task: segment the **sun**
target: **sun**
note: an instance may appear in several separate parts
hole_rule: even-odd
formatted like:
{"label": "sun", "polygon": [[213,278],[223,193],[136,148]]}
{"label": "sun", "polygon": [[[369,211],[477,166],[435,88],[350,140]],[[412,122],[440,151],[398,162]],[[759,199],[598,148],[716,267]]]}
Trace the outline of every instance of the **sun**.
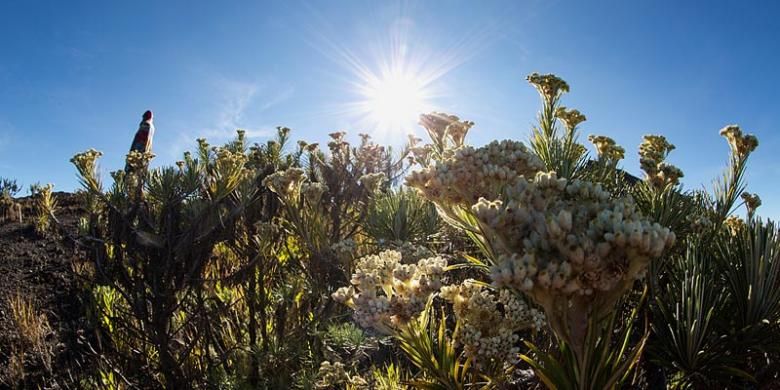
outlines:
{"label": "sun", "polygon": [[401,67],[395,67],[378,74],[365,78],[359,88],[362,99],[360,103],[360,109],[369,125],[382,132],[395,133],[406,130],[415,124],[420,114],[425,113],[430,107],[430,94],[424,79]]}
{"label": "sun", "polygon": [[424,81],[409,72],[405,72],[401,69],[394,69],[378,77],[371,78],[362,89],[362,94],[365,99],[363,103],[368,122],[372,123],[380,130],[391,132],[399,131],[412,124],[416,121],[420,114],[424,113],[429,106],[426,88]]}

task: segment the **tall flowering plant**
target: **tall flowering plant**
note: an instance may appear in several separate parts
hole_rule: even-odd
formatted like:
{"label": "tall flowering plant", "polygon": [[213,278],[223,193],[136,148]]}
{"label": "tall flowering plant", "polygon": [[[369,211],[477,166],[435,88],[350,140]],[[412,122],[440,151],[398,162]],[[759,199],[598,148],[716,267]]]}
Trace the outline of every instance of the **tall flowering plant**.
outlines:
{"label": "tall flowering plant", "polygon": [[343,247],[354,247],[361,230],[361,223],[368,213],[371,200],[385,187],[387,180],[395,176],[403,160],[394,161],[390,151],[372,142],[368,136],[363,135],[359,144],[355,147],[346,141],[344,132],[330,133],[331,140],[328,144],[328,154],[321,152],[317,144],[298,143],[304,163],[300,166],[274,172],[263,179],[262,185],[275,194],[283,206],[278,222],[295,237],[306,253],[306,259],[300,264],[303,270],[315,284],[314,288],[324,293],[345,281],[351,271],[351,258],[342,258]]}
{"label": "tall flowering plant", "polygon": [[[407,179],[407,184],[435,203],[447,221],[467,232],[481,247],[488,261],[481,267],[489,272],[488,279],[494,287],[507,288],[521,293],[540,306],[562,349],[570,352],[570,363],[554,367],[542,356],[532,361],[540,377],[552,387],[607,388],[615,386],[622,375],[602,375],[602,371],[619,369],[625,372],[631,367],[613,365],[621,357],[606,359],[593,355],[603,350],[605,335],[612,331],[604,326],[614,320],[615,307],[626,292],[644,277],[649,263],[663,255],[675,243],[675,233],[643,217],[630,197],[611,194],[600,185],[580,178],[585,176],[585,148],[576,141],[576,128],[586,118],[578,111],[560,106],[560,98],[570,87],[554,75],[533,74],[527,79],[540,93],[543,103],[539,126],[534,128],[530,149],[515,141],[493,142],[481,148],[466,147],[462,142],[449,144],[440,141],[446,137],[432,137],[433,145],[423,150],[436,150],[439,154]],[[605,138],[594,138],[601,158],[615,160],[622,158],[623,150]],[[431,134],[447,134],[449,124],[442,129],[428,129]],[[421,123],[427,128],[432,122],[424,115]],[[560,120],[566,129],[561,133],[556,126]],[[456,117],[444,116],[456,124]],[[594,348],[600,342],[603,349]]]}
{"label": "tall flowering plant", "polygon": [[[684,251],[674,254],[662,268],[655,270],[654,303],[651,307],[653,336],[649,351],[650,360],[667,371],[669,383],[676,388],[702,388],[708,386],[743,388],[767,381],[767,377],[776,376],[778,371],[767,367],[775,366],[778,354],[777,329],[779,310],[776,286],[780,277],[780,242],[775,224],[756,217],[756,209],[762,204],[759,196],[747,192],[744,177],[749,157],[759,144],[756,136],[745,134],[737,125],[728,125],[720,131],[730,148],[727,168],[715,181],[712,193],[701,191],[686,195],[693,206],[683,210],[674,203],[655,201],[675,198],[679,192],[673,183],[663,186],[648,184],[652,196],[646,196],[647,191],[637,191],[638,198],[651,214],[676,223],[684,233]],[[649,151],[667,148],[661,136],[645,137],[644,145],[656,141],[662,148],[643,147],[645,160],[653,160]],[[745,204],[747,220],[733,214],[741,204]],[[646,182],[659,182],[665,175],[647,175]],[[646,164],[652,169],[655,164]]]}

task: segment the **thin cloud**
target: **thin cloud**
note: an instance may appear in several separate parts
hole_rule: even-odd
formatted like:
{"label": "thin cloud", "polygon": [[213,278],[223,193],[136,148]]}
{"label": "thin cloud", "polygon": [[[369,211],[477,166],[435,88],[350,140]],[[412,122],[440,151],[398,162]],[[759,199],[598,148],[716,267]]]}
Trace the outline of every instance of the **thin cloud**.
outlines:
{"label": "thin cloud", "polygon": [[206,130],[204,135],[208,137],[223,137],[228,136],[238,128],[245,124],[245,111],[256,95],[258,88],[257,84],[252,82],[244,82],[232,80],[222,79],[218,81],[219,83],[219,88],[223,90],[216,115],[217,120],[213,127]]}
{"label": "thin cloud", "polygon": [[[217,107],[216,122],[212,127],[205,130],[201,135],[211,138],[218,138],[222,139],[232,137],[237,129],[245,129],[247,137],[262,137],[271,135],[273,131],[265,127],[254,127],[247,117],[247,112],[258,113],[266,111],[291,98],[294,93],[294,87],[287,87],[271,92],[271,87],[267,84],[261,85],[255,82],[247,82],[220,77],[217,81],[221,98]],[[266,100],[258,100],[258,96],[261,91]]]}
{"label": "thin cloud", "polygon": [[[257,138],[268,137],[275,133],[274,127],[266,124],[253,124],[252,114],[262,113],[290,99],[296,90],[291,86],[280,88],[273,88],[267,83],[261,84],[256,82],[244,81],[217,76],[210,84],[212,90],[210,95],[216,97],[210,110],[209,118],[215,118],[210,125],[195,131],[181,131],[169,152],[172,158],[178,158],[184,150],[193,145],[196,138],[207,138],[212,145],[227,141],[236,135],[236,130],[241,129],[245,131],[248,138]],[[182,126],[187,129],[197,129],[197,126]]]}
{"label": "thin cloud", "polygon": [[265,102],[261,104],[260,109],[261,112],[266,111],[271,108],[285,101],[290,99],[293,95],[295,91],[294,87],[290,86],[279,91],[275,95],[271,94],[269,99]]}

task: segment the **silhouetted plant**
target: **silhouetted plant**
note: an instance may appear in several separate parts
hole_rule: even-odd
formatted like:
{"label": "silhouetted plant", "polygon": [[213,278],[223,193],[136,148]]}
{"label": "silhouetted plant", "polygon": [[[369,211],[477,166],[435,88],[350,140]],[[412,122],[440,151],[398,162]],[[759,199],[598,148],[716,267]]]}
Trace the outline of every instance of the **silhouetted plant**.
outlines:
{"label": "silhouetted plant", "polygon": [[14,199],[20,190],[20,188],[15,179],[0,178],[0,221],[6,222],[7,221],[13,221],[21,223],[23,222],[22,205]]}
{"label": "silhouetted plant", "polygon": [[45,235],[51,232],[54,227],[55,214],[58,208],[58,204],[53,192],[53,184],[49,184],[41,187],[33,196],[34,200],[34,206],[35,218],[33,222],[35,230],[39,235]]}
{"label": "silhouetted plant", "polygon": [[88,237],[100,283],[106,284],[116,294],[115,303],[106,306],[116,313],[105,318],[113,328],[111,334],[121,361],[137,369],[145,366],[152,368],[146,375],[172,389],[190,386],[198,367],[191,359],[194,350],[205,338],[198,326],[199,319],[206,313],[199,301],[204,287],[203,272],[209,264],[216,244],[231,237],[234,231],[230,227],[244,205],[234,194],[240,182],[247,173],[243,168],[246,157],[223,148],[217,151],[215,158],[205,161],[188,158],[180,169],[168,167],[150,171],[146,167],[152,155],[128,154],[128,165],[133,169],[113,173],[114,182],[110,190],[104,194],[95,163],[100,154],[92,151],[77,155],[73,159],[85,189],[97,204],[93,212],[100,213],[102,218],[93,218],[93,222],[102,221],[104,226],[94,226],[89,230],[98,234]]}

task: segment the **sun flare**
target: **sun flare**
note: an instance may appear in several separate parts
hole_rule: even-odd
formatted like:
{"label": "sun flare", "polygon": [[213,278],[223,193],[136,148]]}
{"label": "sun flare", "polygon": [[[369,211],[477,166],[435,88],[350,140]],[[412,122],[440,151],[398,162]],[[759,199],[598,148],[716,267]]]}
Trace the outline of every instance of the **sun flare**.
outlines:
{"label": "sun flare", "polygon": [[437,45],[413,31],[414,24],[408,18],[400,18],[378,39],[365,39],[359,50],[354,51],[343,46],[339,41],[320,36],[317,44],[326,49],[325,53],[346,70],[344,101],[335,104],[329,112],[340,117],[345,125],[370,134],[377,142],[396,143],[405,139],[407,135],[420,131],[418,124],[420,115],[438,110],[453,93],[452,85],[443,81],[449,73],[473,57],[484,42],[484,33],[472,34],[467,38],[439,49],[433,49]]}
{"label": "sun flare", "polygon": [[370,77],[360,89],[363,100],[361,104],[361,109],[364,113],[366,121],[378,130],[391,133],[406,130],[415,123],[420,115],[429,109],[429,94],[427,90],[425,81],[411,73],[400,68],[390,70],[380,75]]}

